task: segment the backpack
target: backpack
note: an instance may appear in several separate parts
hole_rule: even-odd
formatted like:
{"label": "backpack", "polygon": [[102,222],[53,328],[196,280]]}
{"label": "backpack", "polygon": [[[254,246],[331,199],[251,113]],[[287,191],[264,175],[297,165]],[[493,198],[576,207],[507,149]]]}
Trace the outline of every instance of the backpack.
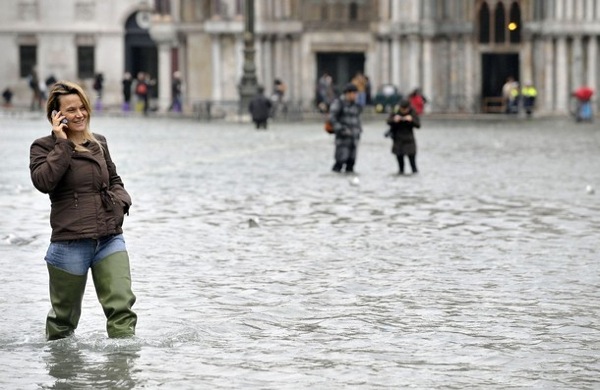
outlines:
{"label": "backpack", "polygon": [[334,133],[334,127],[332,122],[328,119],[327,118],[324,124],[324,129],[327,133],[332,134]]}
{"label": "backpack", "polygon": [[144,83],[138,83],[136,87],[136,94],[141,95],[145,95],[147,92],[147,85]]}

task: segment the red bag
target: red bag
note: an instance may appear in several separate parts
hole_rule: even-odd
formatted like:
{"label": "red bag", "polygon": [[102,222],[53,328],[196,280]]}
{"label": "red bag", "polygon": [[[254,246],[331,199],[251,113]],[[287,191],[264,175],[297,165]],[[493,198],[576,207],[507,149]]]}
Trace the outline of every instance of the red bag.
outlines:
{"label": "red bag", "polygon": [[136,94],[141,95],[145,95],[147,92],[147,85],[144,83],[138,83],[136,87]]}
{"label": "red bag", "polygon": [[327,133],[332,134],[334,133],[334,129],[333,124],[328,118],[325,122],[324,127],[324,129]]}

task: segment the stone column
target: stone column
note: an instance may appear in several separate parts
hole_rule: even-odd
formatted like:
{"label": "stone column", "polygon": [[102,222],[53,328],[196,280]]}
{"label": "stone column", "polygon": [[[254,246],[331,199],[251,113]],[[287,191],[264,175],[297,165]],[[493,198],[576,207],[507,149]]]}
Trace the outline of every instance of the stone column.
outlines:
{"label": "stone column", "polygon": [[588,21],[590,21],[594,19],[595,15],[594,10],[595,12],[594,7],[596,0],[586,0],[585,19]]}
{"label": "stone column", "polygon": [[563,4],[564,17],[563,18],[564,20],[571,21],[573,20],[575,15],[574,12],[574,5],[575,7],[574,1],[578,1],[576,0],[569,0],[568,2],[564,3]]}
{"label": "stone column", "polygon": [[[290,66],[292,78],[290,81],[290,85],[288,89],[289,93],[289,99],[296,101],[301,100],[301,86],[302,80],[301,57],[301,53],[300,40],[298,35],[294,35],[291,40],[292,60]],[[312,104],[312,96],[309,102],[303,102]]]}
{"label": "stone column", "polygon": [[375,89],[382,84],[391,82],[390,67],[390,50],[389,39],[386,37],[381,37],[378,41],[378,51],[379,67],[378,72],[379,76],[374,78],[373,93],[375,93]]}
{"label": "stone column", "polygon": [[257,89],[257,83],[255,57],[255,2],[254,0],[244,0],[244,51],[243,74],[240,82],[238,86],[238,90],[240,98],[240,113],[246,111],[250,101],[256,93]]}
{"label": "stone column", "polygon": [[408,74],[408,85],[406,85],[407,92],[413,91],[412,90],[417,87],[421,87],[421,64],[420,57],[421,47],[421,43],[418,36],[413,34],[409,38],[409,51]]}
{"label": "stone column", "polygon": [[520,54],[521,83],[523,84],[527,82],[533,82],[533,51],[532,42],[529,40],[525,40],[522,45],[522,49]]}
{"label": "stone column", "polygon": [[392,23],[396,23],[400,21],[401,19],[401,5],[402,5],[400,1],[392,1],[391,4],[391,21]]}
{"label": "stone column", "polygon": [[572,66],[571,71],[571,82],[570,84],[573,89],[577,88],[584,84],[585,80],[583,58],[583,45],[581,36],[574,36],[572,43],[572,57],[571,62]]}
{"label": "stone column", "polygon": [[408,38],[405,36],[401,36],[399,39],[400,48],[399,49],[400,56],[399,61],[399,66],[398,70],[400,75],[400,82],[399,86],[402,92],[406,93],[410,92],[409,77],[410,60],[409,53]]}
{"label": "stone column", "polygon": [[587,85],[594,89],[598,94],[598,81],[597,74],[596,70],[598,69],[598,40],[597,36],[593,35],[589,39],[587,46]]}
{"label": "stone column", "polygon": [[422,0],[423,4],[423,15],[421,15],[421,19],[425,20],[429,20],[433,18],[433,7],[432,0]]}
{"label": "stone column", "polygon": [[465,110],[470,112],[474,109],[476,110],[474,103],[474,76],[480,72],[474,72],[474,53],[472,41],[467,37],[465,35],[465,41],[464,45],[465,49],[465,71],[464,75],[465,79],[464,84],[465,84],[463,93],[465,97],[464,100]]}
{"label": "stone column", "polygon": [[560,20],[564,19],[564,15],[565,11],[564,6],[564,0],[555,0],[555,5],[554,20]]}
{"label": "stone column", "polygon": [[282,17],[282,0],[279,0],[274,3],[273,14],[275,20],[280,20]]}
{"label": "stone column", "polygon": [[423,0],[412,0],[410,6],[411,4],[411,8],[410,17],[411,22],[418,22],[420,18],[420,2]]}
{"label": "stone column", "polygon": [[212,82],[212,100],[217,101],[222,100],[222,87],[221,80],[222,76],[221,67],[221,53],[220,36],[217,34],[212,34],[211,37],[211,47],[212,71],[213,75]]}
{"label": "stone column", "polygon": [[584,20],[585,18],[585,12],[584,14],[585,8],[584,10],[585,6],[584,2],[587,0],[573,0],[575,3],[574,16],[574,20],[580,22]]}
{"label": "stone column", "polygon": [[244,55],[243,51],[244,49],[244,41],[242,35],[236,34],[235,37],[235,59],[236,81],[240,81],[243,75]]}
{"label": "stone column", "polygon": [[401,49],[400,38],[396,35],[392,37],[391,46],[391,56],[392,56],[390,65],[391,69],[391,83],[398,87],[401,87],[400,83],[402,82],[400,77],[401,73]]}
{"label": "stone column", "polygon": [[160,19],[153,20],[149,32],[153,40],[157,43],[158,49],[158,88],[159,94],[158,99],[159,111],[167,111],[171,102],[171,83],[172,73],[171,48],[177,45],[175,30],[170,18],[165,19]]}
{"label": "stone column", "polygon": [[560,112],[568,112],[569,103],[569,85],[568,87],[567,46],[566,37],[562,36],[557,38],[556,57],[556,109]]}
{"label": "stone column", "polygon": [[428,98],[430,103],[425,107],[428,112],[432,107],[435,101],[433,98],[433,85],[432,58],[433,58],[432,54],[433,46],[432,41],[432,37],[425,35],[423,43],[422,75],[423,84],[422,86],[423,90],[423,94]]}
{"label": "stone column", "polygon": [[277,49],[277,57],[276,61],[278,72],[278,77],[287,85],[288,91],[285,96],[285,99],[289,99],[289,90],[292,84],[292,75],[291,52],[291,41],[287,35],[279,35],[277,39],[278,43],[276,47]]}
{"label": "stone column", "polygon": [[255,38],[255,62],[256,68],[257,80],[259,84],[264,86],[265,75],[264,74],[264,56],[263,37],[258,35]]}
{"label": "stone column", "polygon": [[554,45],[552,37],[547,37],[544,42],[544,72],[545,78],[544,83],[543,94],[545,109],[548,111],[552,111],[556,109],[554,104],[555,100],[554,75]]}
{"label": "stone column", "polygon": [[171,61],[171,45],[167,43],[159,43],[158,48],[158,89],[159,93],[158,100],[158,105],[159,111],[163,112],[168,111],[171,101],[171,80],[172,76]]}
{"label": "stone column", "polygon": [[264,0],[258,0],[255,5],[255,22],[262,21],[265,19],[264,14]]}
{"label": "stone column", "polygon": [[460,94],[459,79],[459,73],[462,73],[462,69],[459,65],[459,61],[463,59],[463,53],[460,53],[459,48],[460,48],[459,43],[460,36],[455,36],[450,38],[449,42],[447,44],[449,47],[449,87],[448,96],[450,99],[450,104],[447,106],[452,110],[456,110],[457,106],[457,101],[456,97]]}
{"label": "stone column", "polygon": [[284,56],[284,43],[283,41],[284,37],[280,35],[275,37],[274,48],[274,53],[275,59],[274,63],[275,69],[275,73],[274,78],[280,78],[286,84],[290,81],[285,79],[285,75],[283,70]]}
{"label": "stone column", "polygon": [[263,83],[264,83],[265,90],[269,95],[271,92],[271,85],[274,79],[272,64],[273,63],[272,48],[272,36],[266,36],[263,45],[263,52],[264,74],[264,78]]}
{"label": "stone column", "polygon": [[379,20],[382,22],[389,22],[390,18],[390,0],[380,0],[379,3]]}

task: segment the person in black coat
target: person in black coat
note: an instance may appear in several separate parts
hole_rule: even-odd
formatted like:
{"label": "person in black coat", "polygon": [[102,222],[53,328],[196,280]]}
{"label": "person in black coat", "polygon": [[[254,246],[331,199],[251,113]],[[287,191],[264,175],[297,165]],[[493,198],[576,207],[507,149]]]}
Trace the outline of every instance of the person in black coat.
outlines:
{"label": "person in black coat", "polygon": [[254,122],[257,130],[261,128],[261,127],[266,130],[267,128],[267,124],[270,113],[271,112],[272,104],[271,100],[264,96],[264,87],[258,87],[257,93],[253,98],[249,104],[248,108]]}
{"label": "person in black coat", "polygon": [[420,120],[418,115],[415,110],[411,106],[408,100],[402,100],[395,110],[388,116],[387,124],[391,127],[385,136],[391,136],[393,142],[392,153],[396,155],[399,167],[399,175],[404,174],[404,156],[407,156],[413,173],[414,174],[418,173],[416,162],[416,143],[413,131],[414,128],[420,128]]}

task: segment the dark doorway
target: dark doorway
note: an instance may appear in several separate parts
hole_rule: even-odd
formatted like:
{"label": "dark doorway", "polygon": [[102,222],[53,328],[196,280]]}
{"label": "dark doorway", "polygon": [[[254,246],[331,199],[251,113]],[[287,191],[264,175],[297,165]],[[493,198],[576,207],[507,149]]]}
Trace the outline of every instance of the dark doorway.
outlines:
{"label": "dark doorway", "polygon": [[152,97],[158,97],[158,54],[156,45],[149,35],[148,26],[145,21],[146,17],[142,12],[136,12],[127,19],[125,26],[126,30],[125,41],[125,69],[132,74],[134,80],[139,72],[144,72],[150,75],[151,79],[156,81],[155,86],[149,90]]}
{"label": "dark doorway", "polygon": [[365,57],[364,53],[334,52],[329,52],[325,53],[317,53],[317,79],[315,83],[322,74],[326,72],[332,76],[334,86],[336,93],[341,93],[345,84],[349,82],[354,77],[357,72],[364,72]]}
{"label": "dark doorway", "polygon": [[502,104],[501,98],[502,96],[502,88],[508,77],[512,77],[518,82],[520,77],[519,70],[519,55],[516,53],[501,54],[491,53],[482,53],[482,88],[483,110],[487,112],[501,111],[501,108],[497,106]]}

